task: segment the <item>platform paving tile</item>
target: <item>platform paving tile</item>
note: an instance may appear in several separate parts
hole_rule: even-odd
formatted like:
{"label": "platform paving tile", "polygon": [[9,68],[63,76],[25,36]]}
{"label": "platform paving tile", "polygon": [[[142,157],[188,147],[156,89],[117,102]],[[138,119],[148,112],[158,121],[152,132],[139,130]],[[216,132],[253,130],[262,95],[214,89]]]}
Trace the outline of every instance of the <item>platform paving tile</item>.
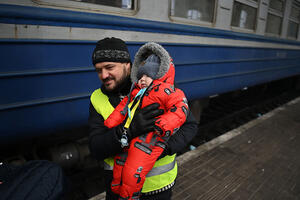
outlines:
{"label": "platform paving tile", "polygon": [[180,165],[178,177],[173,192],[172,200],[258,200],[267,200],[271,199],[278,200],[300,200],[300,105],[300,101],[297,103],[286,105],[275,114],[252,127],[246,130],[241,134],[221,144],[210,150],[195,157],[191,160]]}

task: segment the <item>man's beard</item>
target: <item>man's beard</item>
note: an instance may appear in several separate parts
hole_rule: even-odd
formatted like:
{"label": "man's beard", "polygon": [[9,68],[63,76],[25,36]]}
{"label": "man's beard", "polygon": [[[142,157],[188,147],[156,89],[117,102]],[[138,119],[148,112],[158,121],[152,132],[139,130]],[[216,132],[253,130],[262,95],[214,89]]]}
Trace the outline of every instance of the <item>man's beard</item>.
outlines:
{"label": "man's beard", "polygon": [[118,81],[114,79],[116,78],[109,78],[103,81],[105,82],[107,80],[115,80],[115,84],[116,83],[114,88],[111,89],[106,87],[105,84],[104,84],[106,91],[116,93],[114,92],[119,92],[125,85],[126,80],[129,78],[129,74],[126,71],[125,66],[123,70],[123,75]]}

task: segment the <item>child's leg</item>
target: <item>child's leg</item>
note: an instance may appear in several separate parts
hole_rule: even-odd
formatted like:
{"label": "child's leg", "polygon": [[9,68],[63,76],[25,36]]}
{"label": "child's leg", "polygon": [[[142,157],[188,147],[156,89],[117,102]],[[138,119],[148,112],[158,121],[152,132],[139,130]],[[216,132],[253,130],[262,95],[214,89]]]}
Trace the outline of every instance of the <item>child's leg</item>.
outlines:
{"label": "child's leg", "polygon": [[159,146],[156,146],[158,137],[153,137],[154,135],[153,133],[149,133],[146,138],[140,137],[135,139],[131,141],[126,162],[122,172],[122,183],[120,187],[120,197],[125,198],[138,197],[142,188],[147,174],[152,168],[156,160],[160,156],[164,149]]}
{"label": "child's leg", "polygon": [[126,151],[114,157],[114,162],[113,175],[113,179],[111,185],[111,189],[114,193],[119,194],[119,190],[121,182],[122,172],[123,168],[125,164],[125,162],[127,158],[127,151]]}

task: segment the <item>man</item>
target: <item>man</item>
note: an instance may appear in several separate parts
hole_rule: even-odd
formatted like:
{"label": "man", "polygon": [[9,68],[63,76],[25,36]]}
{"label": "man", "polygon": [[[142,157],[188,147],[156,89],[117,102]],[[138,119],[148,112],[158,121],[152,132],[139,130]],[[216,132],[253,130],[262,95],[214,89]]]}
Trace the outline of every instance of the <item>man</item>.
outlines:
{"label": "man", "polygon": [[[106,200],[113,200],[118,199],[118,196],[111,192],[110,185],[112,178],[112,171],[114,161],[112,157],[122,152],[120,140],[123,132],[123,125],[118,126],[110,129],[104,126],[104,121],[125,96],[130,92],[131,83],[130,79],[131,63],[129,52],[124,41],[117,38],[107,38],[98,41],[92,57],[95,68],[102,83],[101,88],[94,91],[91,98],[89,122],[90,132],[89,145],[92,155],[99,160],[104,160],[104,175],[106,191]],[[156,162],[153,169],[148,174],[142,190],[142,200],[152,199],[161,200],[171,200],[171,188],[173,187],[177,173],[177,166],[174,155],[185,147],[197,133],[197,124],[192,115],[189,114],[185,124],[171,137],[164,152]],[[163,111],[158,109],[159,104],[153,104],[137,111],[133,118],[127,134],[129,140],[154,130],[155,117],[161,115]]]}

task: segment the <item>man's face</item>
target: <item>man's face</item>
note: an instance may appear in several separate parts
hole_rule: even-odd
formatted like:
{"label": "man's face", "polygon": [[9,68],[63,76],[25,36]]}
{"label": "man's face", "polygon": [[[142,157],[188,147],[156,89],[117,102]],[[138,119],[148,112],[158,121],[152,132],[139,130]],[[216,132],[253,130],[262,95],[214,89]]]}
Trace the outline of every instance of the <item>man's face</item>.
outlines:
{"label": "man's face", "polygon": [[130,63],[126,63],[108,62],[100,62],[102,63],[98,63],[95,65],[96,71],[98,74],[99,79],[101,80],[104,86],[107,91],[111,91],[113,90],[121,84],[130,74]]}

